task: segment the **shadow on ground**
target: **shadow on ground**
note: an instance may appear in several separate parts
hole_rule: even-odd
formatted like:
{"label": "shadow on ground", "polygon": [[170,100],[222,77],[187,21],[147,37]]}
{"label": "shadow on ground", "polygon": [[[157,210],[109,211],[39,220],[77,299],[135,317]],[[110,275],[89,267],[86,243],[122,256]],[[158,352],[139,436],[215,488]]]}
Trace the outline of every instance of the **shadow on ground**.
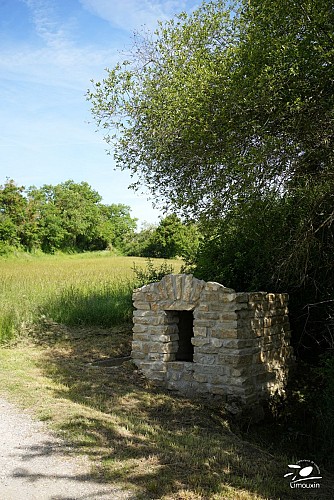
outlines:
{"label": "shadow on ground", "polygon": [[[94,478],[103,482],[109,481],[136,487],[136,499],[159,499],[163,498],[184,499],[253,499],[305,498],[305,492],[290,488],[288,480],[282,476],[287,472],[287,466],[302,457],[283,457],[278,454],[269,454],[266,450],[246,442],[230,430],[228,422],[220,404],[191,400],[154,387],[142,377],[129,361],[114,367],[94,366],[90,364],[96,359],[129,355],[131,346],[131,326],[107,330],[81,330],[49,325],[38,342],[49,345],[40,362],[44,374],[61,384],[56,393],[56,397],[76,403],[75,409],[56,420],[58,428],[80,449],[95,462]],[[320,490],[307,492],[308,498],[333,499],[333,478],[325,476]]]}

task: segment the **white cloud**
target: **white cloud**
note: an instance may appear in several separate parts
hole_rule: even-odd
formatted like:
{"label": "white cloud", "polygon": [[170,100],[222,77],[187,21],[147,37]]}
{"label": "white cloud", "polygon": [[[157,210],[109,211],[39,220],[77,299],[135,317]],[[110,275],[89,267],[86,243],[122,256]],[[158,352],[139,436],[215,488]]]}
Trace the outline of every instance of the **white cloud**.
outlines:
{"label": "white cloud", "polygon": [[47,0],[24,0],[25,3],[29,8],[32,14],[32,17],[36,32],[46,44],[47,46],[51,47],[55,50],[64,50],[69,44],[70,25],[67,25],[65,21],[61,22],[58,18],[54,6],[54,4]]}
{"label": "white cloud", "polygon": [[157,26],[157,20],[163,21],[173,16],[174,14],[186,9],[188,1],[184,0],[180,1],[171,0],[167,1],[159,0],[93,0],[80,0],[80,3],[89,11],[114,25],[128,31],[132,31],[145,25],[147,28],[152,29]]}

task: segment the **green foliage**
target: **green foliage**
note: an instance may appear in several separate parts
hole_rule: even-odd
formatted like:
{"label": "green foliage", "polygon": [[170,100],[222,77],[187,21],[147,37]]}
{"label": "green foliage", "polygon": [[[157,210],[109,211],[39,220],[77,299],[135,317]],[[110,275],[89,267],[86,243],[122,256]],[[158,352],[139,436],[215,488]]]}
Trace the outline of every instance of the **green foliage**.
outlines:
{"label": "green foliage", "polygon": [[152,239],[156,229],[156,225],[144,223],[141,230],[139,232],[133,233],[131,235],[127,240],[124,246],[124,254],[130,256],[137,256],[146,257],[150,256],[147,249]]}
{"label": "green foliage", "polygon": [[138,267],[134,264],[132,269],[133,269],[136,279],[136,286],[140,287],[147,284],[160,281],[164,276],[168,274],[173,274],[174,270],[173,266],[165,261],[160,266],[156,267],[153,261],[149,257],[147,260],[146,268]]}
{"label": "green foliage", "polygon": [[111,133],[105,139],[116,146],[116,164],[139,175],[149,189],[174,207],[195,215],[209,213],[218,217],[228,209],[265,193],[286,191],[294,179],[307,175],[326,175],[333,165],[333,10],[330,0],[303,1],[297,4],[265,0],[260,5],[255,2],[240,2],[241,8],[235,11],[222,1],[207,2],[189,16],[183,14],[160,25],[154,36],[136,37],[131,57],[108,72],[107,77],[88,94],[97,123]]}
{"label": "green foliage", "polygon": [[[155,198],[173,209],[201,221],[205,236],[199,254],[191,257],[197,268],[197,273],[208,279],[217,279],[240,290],[266,289],[288,291],[296,344],[304,343],[305,331],[316,338],[313,347],[329,345],[324,335],[329,330],[334,335],[330,320],[331,312],[328,304],[334,295],[333,230],[334,213],[333,208],[334,176],[333,164],[334,40],[334,12],[330,0],[283,2],[278,0],[240,1],[236,5],[219,0],[206,2],[190,15],[183,14],[159,25],[154,35],[136,36],[133,49],[128,60],[115,66],[102,82],[97,82],[88,94],[97,123],[107,131],[106,141],[115,147],[115,158],[119,168],[128,168],[151,190]],[[158,230],[155,250],[161,252],[168,235]],[[310,349],[313,344],[307,340],[305,348]]]}
{"label": "green foliage", "polygon": [[3,249],[20,246],[29,251],[40,248],[44,253],[54,253],[58,251],[78,251],[103,250],[111,245],[122,252],[124,245],[124,241],[133,233],[136,226],[136,219],[132,219],[130,215],[130,208],[121,204],[105,205],[101,203],[101,196],[85,182],[77,183],[71,180],[54,186],[45,184],[41,188],[31,187],[27,190],[23,187],[17,187],[13,180],[8,180],[5,185],[0,187],[0,244]]}
{"label": "green foliage", "polygon": [[187,261],[191,260],[195,256],[199,246],[200,236],[198,228],[195,224],[184,224],[175,214],[171,214],[162,219],[157,227],[152,225],[144,227],[141,232],[133,235],[125,250],[127,255],[135,255],[147,257],[170,259],[178,256],[183,258]]}
{"label": "green foliage", "polygon": [[334,357],[332,356],[326,359],[318,370],[318,372],[322,379],[323,390],[320,396],[318,392],[317,413],[318,413],[317,417],[317,434],[321,443],[321,450],[323,457],[329,457],[333,460],[334,440]]}
{"label": "green foliage", "polygon": [[137,219],[132,218],[130,214],[130,207],[126,205],[120,204],[113,204],[109,205],[104,205],[102,208],[102,212],[106,218],[106,222],[110,227],[110,241],[113,246],[119,250],[124,251],[128,240],[133,236],[136,226]]}

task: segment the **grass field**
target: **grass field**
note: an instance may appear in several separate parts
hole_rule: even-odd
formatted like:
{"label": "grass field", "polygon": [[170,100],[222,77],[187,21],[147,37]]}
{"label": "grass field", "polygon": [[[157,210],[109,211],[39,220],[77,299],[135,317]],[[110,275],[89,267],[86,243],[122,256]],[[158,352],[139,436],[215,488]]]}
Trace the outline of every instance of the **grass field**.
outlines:
{"label": "grass field", "polygon": [[[305,498],[305,492],[290,489],[287,481],[283,477],[288,465],[302,457],[282,455],[279,449],[249,443],[231,429],[230,422],[219,404],[187,399],[171,392],[156,388],[143,378],[130,361],[114,368],[91,364],[96,360],[129,355],[131,347],[131,326],[128,321],[131,314],[131,287],[134,282],[133,263],[145,267],[145,260],[99,255],[40,257],[23,259],[9,259],[0,261],[2,303],[5,313],[1,312],[2,326],[21,327],[21,334],[16,341],[0,348],[0,393],[30,411],[38,418],[46,422],[72,444],[76,453],[84,453],[91,459],[94,476],[102,482],[114,482],[126,489],[133,490],[138,500],[168,499],[203,500],[214,499],[245,500]],[[333,481],[324,474],[324,487],[314,493],[307,490],[307,498],[332,499]]]}
{"label": "grass field", "polygon": [[[0,342],[12,339],[17,332],[24,330],[46,318],[61,323],[69,325],[87,325],[110,326],[131,320],[132,310],[131,294],[135,283],[134,265],[139,268],[145,268],[145,259],[138,258],[116,257],[107,252],[52,256],[43,255],[36,257],[26,254],[18,258],[0,258],[0,298],[1,302],[0,321]],[[175,262],[176,268],[181,266],[179,262]],[[162,262],[156,260],[157,265]]]}

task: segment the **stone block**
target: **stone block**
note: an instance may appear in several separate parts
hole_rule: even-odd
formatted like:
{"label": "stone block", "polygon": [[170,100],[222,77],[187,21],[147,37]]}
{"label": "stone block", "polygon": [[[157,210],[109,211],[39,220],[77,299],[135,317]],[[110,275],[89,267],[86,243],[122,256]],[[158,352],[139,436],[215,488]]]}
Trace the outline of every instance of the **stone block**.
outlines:
{"label": "stone block", "polygon": [[239,339],[229,338],[225,338],[223,339],[222,340],[222,347],[225,349],[242,349],[247,348],[258,347],[258,343],[256,339]]}
{"label": "stone block", "polygon": [[151,309],[150,304],[149,302],[142,302],[134,301],[134,307],[138,310],[149,310]]}
{"label": "stone block", "polygon": [[193,379],[198,382],[203,383],[207,383],[208,381],[208,375],[204,373],[194,373],[193,375]]}
{"label": "stone block", "polygon": [[194,326],[193,330],[195,338],[196,337],[206,337],[207,335],[207,327],[200,327]]}
{"label": "stone block", "polygon": [[205,344],[207,345],[199,346],[195,346],[194,352],[199,355],[200,354],[218,354],[219,348],[216,347],[211,344]]}
{"label": "stone block", "polygon": [[208,382],[213,385],[226,385],[229,381],[229,377],[225,375],[217,374],[218,373],[210,375],[209,376]]}
{"label": "stone block", "polygon": [[210,312],[200,311],[196,310],[194,313],[194,319],[197,320],[209,321],[212,320],[217,321],[220,319],[220,315],[218,311],[216,312]]}
{"label": "stone block", "polygon": [[211,332],[212,338],[224,339],[231,338],[238,338],[238,333],[237,329],[227,329],[219,327],[213,327],[212,329],[211,327]]}
{"label": "stone block", "polygon": [[190,301],[193,302],[197,302],[200,298],[201,293],[204,286],[205,286],[205,282],[200,280],[197,280],[197,281],[191,292]]}
{"label": "stone block", "polygon": [[247,293],[237,293],[235,299],[236,303],[248,303],[249,299],[249,294]]}
{"label": "stone block", "polygon": [[206,283],[205,290],[211,291],[218,291],[222,293],[235,293],[235,290],[227,287],[217,282],[211,282],[211,281]]}
{"label": "stone block", "polygon": [[154,314],[150,316],[146,316],[140,317],[142,316],[136,316],[134,319],[136,325],[140,324],[143,325],[155,325],[153,326],[161,325],[165,324],[165,317],[161,315],[154,315]]}
{"label": "stone block", "polygon": [[181,300],[182,297],[183,299],[183,291],[182,287],[183,283],[183,275],[174,275],[174,284],[173,282],[174,288],[174,295],[176,299],[177,300]]}
{"label": "stone block", "polygon": [[193,360],[195,363],[207,365],[212,365],[217,364],[217,356],[214,355],[204,354],[199,353],[195,352],[193,358]]}
{"label": "stone block", "polygon": [[183,275],[183,281],[182,285],[183,291],[182,297],[183,301],[187,302],[191,301],[190,300],[192,289],[193,276],[191,275]]}

